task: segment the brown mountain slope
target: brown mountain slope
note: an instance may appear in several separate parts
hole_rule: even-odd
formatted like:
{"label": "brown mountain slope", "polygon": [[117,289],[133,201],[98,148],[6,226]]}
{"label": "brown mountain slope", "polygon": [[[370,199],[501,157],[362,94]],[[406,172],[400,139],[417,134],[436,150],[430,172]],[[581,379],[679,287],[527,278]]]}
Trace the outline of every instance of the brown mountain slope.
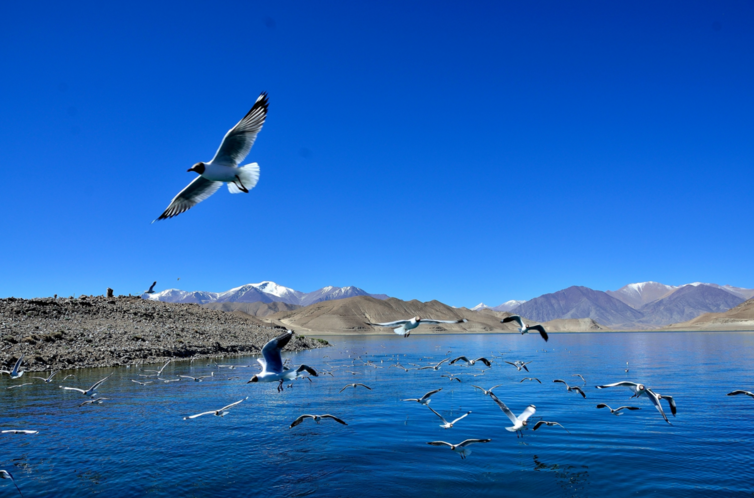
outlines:
{"label": "brown mountain slope", "polygon": [[210,303],[204,304],[201,306],[211,309],[225,311],[240,311],[248,315],[263,317],[279,312],[292,310],[300,308],[302,306],[280,302],[272,302],[268,303],[260,302],[223,302],[221,303]]}
{"label": "brown mountain slope", "polygon": [[705,313],[689,321],[672,324],[664,328],[666,329],[677,330],[754,330],[754,299],[750,299],[727,311],[719,313]]}

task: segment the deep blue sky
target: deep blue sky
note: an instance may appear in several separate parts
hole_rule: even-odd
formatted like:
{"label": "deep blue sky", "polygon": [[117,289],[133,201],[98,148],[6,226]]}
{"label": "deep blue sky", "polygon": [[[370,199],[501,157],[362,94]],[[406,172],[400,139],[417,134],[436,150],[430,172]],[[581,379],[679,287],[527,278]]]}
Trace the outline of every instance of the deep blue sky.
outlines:
{"label": "deep blue sky", "polygon": [[[438,300],[461,307],[530,298],[576,284],[604,290],[647,279],[675,285],[699,280],[754,288],[754,169],[754,1],[719,2],[290,2],[119,2],[1,2],[0,7],[0,118],[3,175],[0,296],[101,294],[108,285],[118,293],[139,293],[155,279],[159,288],[222,291],[245,283],[269,280],[306,292],[328,285],[353,285],[405,299]],[[224,133],[244,115],[262,90],[270,92],[269,117],[246,161],[261,164],[260,184],[247,195],[230,195],[226,188],[178,218],[150,224],[194,175],[185,169],[212,157]]]}

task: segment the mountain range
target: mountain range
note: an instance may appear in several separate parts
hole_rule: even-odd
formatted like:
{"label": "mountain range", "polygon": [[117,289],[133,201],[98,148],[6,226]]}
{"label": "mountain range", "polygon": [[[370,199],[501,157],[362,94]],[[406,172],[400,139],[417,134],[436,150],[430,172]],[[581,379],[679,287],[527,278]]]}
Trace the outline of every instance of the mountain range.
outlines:
{"label": "mountain range", "polygon": [[351,286],[343,287],[330,286],[311,292],[306,293],[282,286],[270,281],[264,281],[256,284],[248,284],[219,293],[202,291],[184,291],[176,289],[170,289],[156,293],[143,295],[148,299],[176,303],[195,303],[204,305],[212,303],[266,303],[279,302],[299,306],[308,306],[322,301],[335,300],[359,296],[369,296],[379,299],[387,299],[388,295],[380,294],[370,294],[360,288]]}

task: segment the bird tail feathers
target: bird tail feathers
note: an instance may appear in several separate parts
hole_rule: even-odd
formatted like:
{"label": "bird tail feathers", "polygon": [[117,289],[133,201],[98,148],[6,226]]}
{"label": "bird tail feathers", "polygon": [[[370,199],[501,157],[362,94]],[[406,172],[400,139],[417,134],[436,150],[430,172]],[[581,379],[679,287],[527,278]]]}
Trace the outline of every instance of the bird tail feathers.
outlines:
{"label": "bird tail feathers", "polygon": [[[258,163],[251,163],[244,166],[240,167],[236,173],[240,180],[240,182],[247,190],[251,190],[258,182],[260,174],[260,169]],[[228,182],[227,185],[230,193],[234,194],[244,192],[237,184],[232,182]]]}

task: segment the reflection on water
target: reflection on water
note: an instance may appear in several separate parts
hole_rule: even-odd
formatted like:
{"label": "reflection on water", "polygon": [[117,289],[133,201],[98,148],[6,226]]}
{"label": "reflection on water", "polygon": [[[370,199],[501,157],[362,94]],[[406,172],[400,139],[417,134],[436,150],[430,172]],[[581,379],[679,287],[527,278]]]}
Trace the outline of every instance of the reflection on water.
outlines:
{"label": "reflection on water", "polygon": [[[224,358],[222,369],[213,361],[176,361],[167,366],[162,377],[215,375],[200,382],[153,383],[142,387],[130,381],[146,373],[136,368],[78,370],[65,384],[85,388],[113,372],[99,390],[106,403],[79,407],[85,397],[41,382],[8,391],[9,376],[0,377],[0,429],[39,429],[36,436],[0,435],[0,469],[11,470],[25,496],[208,496],[253,495],[284,496],[495,496],[530,497],[592,496],[603,491],[615,496],[751,496],[749,469],[754,465],[752,400],[725,396],[729,391],[754,387],[754,333],[553,334],[544,353],[539,337],[512,335],[445,335],[400,337],[328,338],[334,347],[287,356],[293,364],[308,363],[323,373],[317,378],[295,380],[278,394],[273,384],[246,384],[257,368],[239,368],[254,362],[251,358]],[[626,389],[595,390],[593,386],[623,380],[639,381],[677,400],[678,414],[668,426],[647,399],[630,400],[642,409],[617,418],[596,404],[626,405],[631,393]],[[495,403],[471,384],[488,388],[501,383],[494,393],[516,414],[532,403],[538,408],[533,420],[557,420],[570,430],[526,430],[523,441],[504,429],[511,423]],[[425,444],[436,439],[456,443],[468,438],[491,438],[491,443],[475,445],[467,460]],[[439,419],[422,404],[402,401],[441,387],[442,391],[432,396],[431,406],[447,418],[473,412],[450,429],[439,428]],[[491,358],[493,367],[443,364],[437,371],[415,369],[461,355]],[[304,413],[331,413],[349,424],[307,423],[289,429],[291,422]],[[223,417],[208,416],[186,421],[182,417],[223,406],[248,396],[248,400]],[[574,374],[584,375],[586,400],[551,382],[558,378],[582,382]],[[0,496],[13,495],[12,483],[0,480]],[[527,361],[530,372],[520,371],[504,361]],[[369,385],[373,391],[341,388],[355,381]],[[538,377],[542,383],[520,381],[525,377]]]}

